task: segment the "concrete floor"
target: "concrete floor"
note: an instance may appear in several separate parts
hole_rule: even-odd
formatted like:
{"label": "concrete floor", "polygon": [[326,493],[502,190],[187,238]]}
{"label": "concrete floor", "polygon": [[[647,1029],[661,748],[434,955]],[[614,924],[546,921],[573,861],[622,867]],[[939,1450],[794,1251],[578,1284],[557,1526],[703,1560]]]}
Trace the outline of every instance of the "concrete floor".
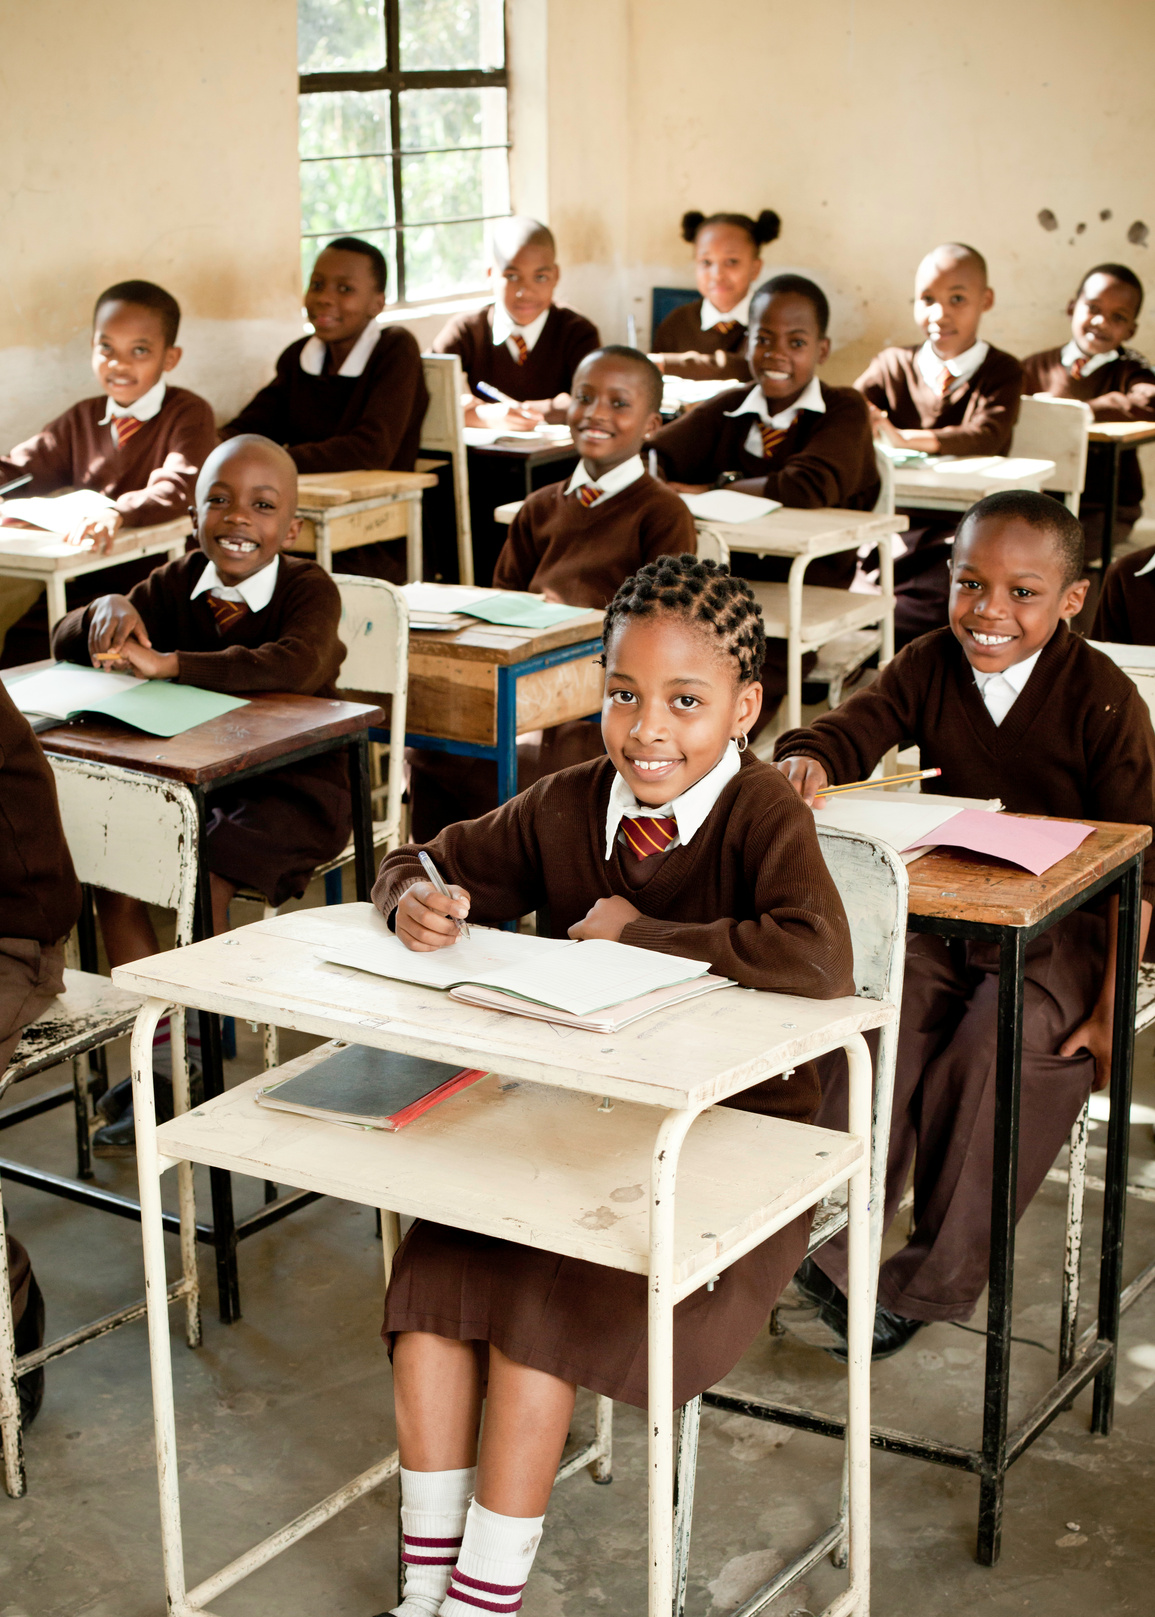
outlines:
{"label": "concrete floor", "polygon": [[[194,1582],[389,1451],[393,1443],[388,1361],[380,1341],[381,1257],[370,1211],[324,1200],[243,1245],[240,1264],[244,1318],[229,1329],[216,1320],[212,1265],[204,1248],[205,1344],[189,1352],[173,1309],[173,1346],[188,1572]],[[988,1570],[974,1564],[976,1481],[930,1464],[874,1455],[874,1609],[878,1614],[1079,1616],[1150,1611],[1155,1537],[1155,1287],[1126,1317],[1116,1429],[1108,1440],[1088,1435],[1089,1393],[1055,1422],[1010,1473],[1001,1564]],[[145,1325],[138,1322],[49,1366],[45,1407],[27,1437],[28,1497],[16,1502],[0,1493],[0,1617],[159,1617],[164,1610]],[[710,1411],[704,1414],[689,1598],[690,1617],[730,1611],[828,1520],[836,1501],[841,1447],[825,1440]],[[526,1617],[636,1617],[645,1610],[645,1433],[641,1412],[618,1406],[613,1486],[599,1489],[581,1474],[558,1489],[524,1604]],[[396,1490],[391,1482],[213,1604],[220,1617],[371,1617],[394,1603]],[[54,1336],[143,1292],[137,1226],[12,1186],[4,1192],[10,1226],[31,1250]],[[937,1325],[873,1374],[876,1421],[973,1443],[981,1409],[982,1337],[953,1326]],[[1016,1302],[1012,1421],[1053,1375],[1064,1190],[1046,1184],[1019,1230]],[[798,1308],[785,1310],[787,1336],[761,1336],[731,1377],[731,1385],[840,1411],[844,1371],[813,1343],[819,1328]],[[61,1109],[2,1136],[0,1153],[71,1173],[71,1114]],[[817,1613],[838,1589],[840,1574],[825,1563],[772,1608],[775,1617]],[[1155,1256],[1155,1203],[1128,1200],[1127,1278]],[[1151,1128],[1132,1129],[1133,1171],[1155,1184]],[[1155,1104],[1155,1064],[1148,1035],[1139,1058],[1136,1098]],[[98,1182],[134,1195],[134,1165],[99,1161]],[[258,1043],[245,1027],[230,1083],[256,1071]],[[261,1186],[236,1180],[238,1207],[255,1207]],[[574,1431],[590,1428],[593,1401],[582,1394]],[[285,1036],[286,1057],[313,1041]],[[1085,1296],[1094,1297],[1095,1263],[1087,1262]]]}

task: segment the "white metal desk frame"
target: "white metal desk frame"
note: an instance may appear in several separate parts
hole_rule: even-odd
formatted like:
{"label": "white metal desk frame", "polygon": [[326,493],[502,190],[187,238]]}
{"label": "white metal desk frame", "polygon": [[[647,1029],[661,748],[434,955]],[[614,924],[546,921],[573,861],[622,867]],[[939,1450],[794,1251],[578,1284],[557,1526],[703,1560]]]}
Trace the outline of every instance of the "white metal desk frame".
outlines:
{"label": "white metal desk frame", "polygon": [[[423,522],[422,487],[413,487],[361,499],[351,498],[348,502],[322,506],[310,504],[308,483],[300,488],[296,515],[313,523],[315,538],[315,560],[326,572],[333,573],[333,552],[329,528],[330,521],[398,504],[407,506],[406,551],[406,570],[407,582],[422,579],[423,557]],[[307,551],[290,549],[288,553],[307,555]],[[316,474],[319,482],[323,474]]]}
{"label": "white metal desk frame", "polygon": [[49,631],[66,615],[66,584],[71,579],[150,556],[166,554],[171,561],[183,554],[191,523],[186,517],[149,528],[121,530],[110,555],[98,555],[95,550],[66,544],[62,536],[33,530],[4,529],[0,545],[0,577],[43,582],[46,587]]}
{"label": "white metal desk frame", "polygon": [[[893,1021],[893,1006],[869,1000],[817,1002],[789,998],[790,1027],[812,1026],[754,1050],[691,1092],[682,1080],[682,1105],[668,1106],[676,1086],[665,1088],[666,1108],[652,1146],[649,1195],[648,1309],[649,1617],[669,1617],[673,1595],[673,1501],[674,1495],[673,1306],[839,1184],[848,1183],[850,1273],[869,1281],[869,1159],[864,1146],[870,1132],[872,1075],[863,1031]],[[261,1020],[274,1004],[282,1026],[439,1059],[463,1060],[506,1076],[628,1101],[658,1104],[656,1086],[618,1072],[589,1071],[590,1044],[605,1035],[579,1035],[576,1049],[555,1040],[534,1054],[532,1041],[546,1036],[549,1024],[487,1015],[482,1038],[464,1017],[460,1034],[431,1033],[427,1016],[404,1016],[411,985],[375,983],[373,1016],[331,1009],[315,992],[292,1003],[282,968],[263,990],[255,973],[238,972],[247,933],[288,930],[300,917],[287,916],[191,948],[117,970],[118,984],[150,995],[137,1020],[131,1043],[163,1553],[171,1617],[198,1617],[215,1597],[398,1471],[398,1454],[388,1456],[195,1587],[186,1589],[179,1498],[160,1175],[192,1157],[159,1154],[151,1074],[152,1038],[158,1019],[173,1002]],[[693,1122],[716,1102],[812,1057],[836,1048],[845,1049],[850,1073],[850,1127],[858,1147],[824,1183],[736,1241],[722,1256],[707,1249],[691,1276],[674,1285],[675,1189],[680,1152]],[[869,1613],[869,1285],[851,1282],[849,1319],[851,1408],[857,1413],[847,1426],[847,1458],[851,1482],[848,1588],[826,1609],[825,1617]],[[211,987],[180,981],[226,947],[235,952],[212,968]],[[387,1268],[392,1258],[396,1208],[383,1221]],[[689,1021],[713,996],[671,1014]],[[782,996],[765,996],[768,1034],[774,1005]],[[329,1193],[352,1199],[343,1184],[332,1184]],[[457,1014],[471,1009],[447,1000]]]}

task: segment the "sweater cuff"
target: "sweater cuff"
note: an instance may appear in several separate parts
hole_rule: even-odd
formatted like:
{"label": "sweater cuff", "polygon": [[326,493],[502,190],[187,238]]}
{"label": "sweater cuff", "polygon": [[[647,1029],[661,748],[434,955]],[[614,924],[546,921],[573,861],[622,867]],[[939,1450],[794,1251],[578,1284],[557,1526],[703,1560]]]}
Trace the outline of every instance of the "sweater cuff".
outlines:
{"label": "sweater cuff", "polygon": [[672,945],[671,933],[677,930],[670,922],[643,915],[623,928],[618,940],[623,944],[673,954],[681,954],[683,951]]}

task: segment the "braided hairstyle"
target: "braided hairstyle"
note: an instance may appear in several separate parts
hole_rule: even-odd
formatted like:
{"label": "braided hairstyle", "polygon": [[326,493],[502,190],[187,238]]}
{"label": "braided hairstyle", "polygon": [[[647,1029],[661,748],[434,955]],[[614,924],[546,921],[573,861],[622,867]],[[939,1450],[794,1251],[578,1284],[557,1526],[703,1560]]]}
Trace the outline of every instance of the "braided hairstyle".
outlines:
{"label": "braided hairstyle", "polygon": [[645,564],[619,587],[605,614],[602,636],[603,647],[607,649],[613,632],[626,618],[650,616],[659,611],[678,616],[717,635],[720,650],[731,654],[737,662],[739,686],[759,680],[766,651],[766,639],[761,611],[748,584],[714,561],[684,554]]}

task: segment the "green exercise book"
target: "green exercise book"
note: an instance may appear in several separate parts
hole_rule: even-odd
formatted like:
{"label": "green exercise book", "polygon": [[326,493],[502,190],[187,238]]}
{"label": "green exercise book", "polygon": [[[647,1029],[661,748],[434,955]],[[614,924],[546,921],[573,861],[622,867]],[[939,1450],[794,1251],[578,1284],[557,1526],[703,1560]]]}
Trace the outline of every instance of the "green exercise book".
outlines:
{"label": "green exercise book", "polygon": [[545,601],[533,595],[509,592],[494,595],[478,601],[463,609],[468,615],[493,625],[535,629],[549,628],[581,615],[588,610]]}
{"label": "green exercise book", "polygon": [[41,731],[86,713],[117,719],[148,734],[168,738],[189,730],[247,704],[245,699],[164,680],[146,680],[66,663],[61,663],[11,681],[7,687],[19,711],[28,718],[34,730]]}
{"label": "green exercise book", "polygon": [[466,1069],[433,1060],[356,1045],[340,1046],[326,1059],[293,1076],[264,1086],[257,1093],[257,1102],[263,1106],[357,1127],[397,1131],[447,1098],[486,1075],[482,1069]]}

